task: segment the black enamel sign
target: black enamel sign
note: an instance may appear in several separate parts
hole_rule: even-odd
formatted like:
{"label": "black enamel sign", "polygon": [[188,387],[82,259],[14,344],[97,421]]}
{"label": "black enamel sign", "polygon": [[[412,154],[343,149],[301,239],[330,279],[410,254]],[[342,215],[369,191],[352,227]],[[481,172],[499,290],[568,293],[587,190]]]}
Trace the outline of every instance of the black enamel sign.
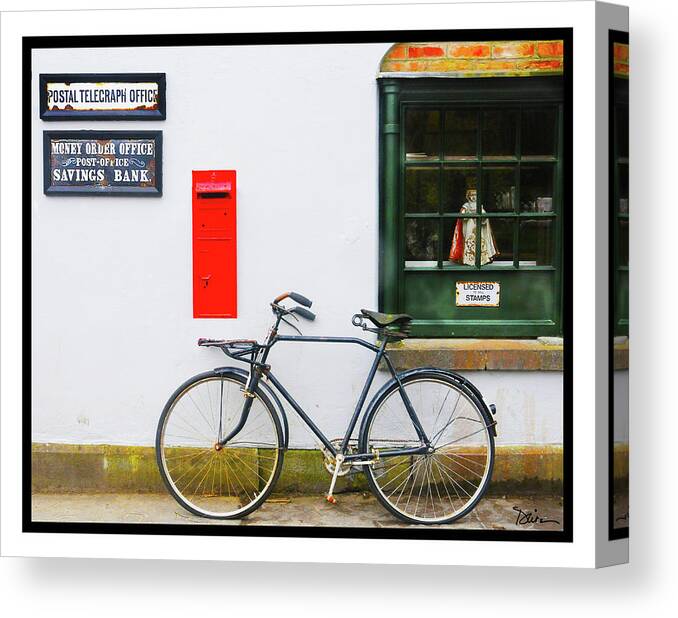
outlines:
{"label": "black enamel sign", "polygon": [[162,131],[44,131],[43,135],[44,169],[44,192],[48,195],[78,194],[99,195],[133,195],[160,196],[162,192]]}
{"label": "black enamel sign", "polygon": [[164,73],[97,73],[95,74],[40,74],[39,84],[40,94],[40,118],[44,120],[76,120],[86,118],[93,120],[164,120],[166,116],[166,77]]}

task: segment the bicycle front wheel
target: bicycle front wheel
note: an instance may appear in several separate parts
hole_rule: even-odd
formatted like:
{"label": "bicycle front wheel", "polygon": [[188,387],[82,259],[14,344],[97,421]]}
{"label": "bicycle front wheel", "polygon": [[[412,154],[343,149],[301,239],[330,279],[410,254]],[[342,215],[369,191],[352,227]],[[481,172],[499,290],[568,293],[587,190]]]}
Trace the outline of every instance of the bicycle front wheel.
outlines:
{"label": "bicycle front wheel", "polygon": [[244,427],[222,448],[217,448],[217,443],[234,429],[241,417],[244,401],[243,391],[246,381],[244,377],[234,372],[208,372],[196,376],[180,386],[167,403],[160,419],[156,435],[156,456],[161,475],[169,491],[182,506],[196,515],[216,519],[230,519],[243,517],[260,506],[271,491],[280,472],[283,458],[281,425],[275,409],[264,393],[258,389],[254,394],[251,409]]}
{"label": "bicycle front wheel", "polygon": [[450,523],[468,514],[482,497],[490,481],[494,459],[494,438],[491,426],[492,420],[474,393],[460,382],[441,372],[431,371],[402,378],[403,387],[433,448],[432,452],[420,455],[379,456],[379,452],[420,447],[421,442],[405,406],[403,398],[396,383],[379,398],[366,419],[361,438],[361,451],[375,453],[376,462],[364,467],[373,493],[388,510],[400,519],[409,523],[428,524]]}

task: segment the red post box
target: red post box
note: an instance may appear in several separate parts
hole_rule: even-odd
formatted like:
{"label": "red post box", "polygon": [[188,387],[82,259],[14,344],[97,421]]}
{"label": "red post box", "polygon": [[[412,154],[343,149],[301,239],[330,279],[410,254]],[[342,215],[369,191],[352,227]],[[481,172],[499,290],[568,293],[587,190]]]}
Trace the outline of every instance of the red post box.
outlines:
{"label": "red post box", "polygon": [[236,207],[236,172],[231,170],[211,170],[209,171],[193,171],[192,180],[193,278],[193,318],[237,318],[237,244]]}

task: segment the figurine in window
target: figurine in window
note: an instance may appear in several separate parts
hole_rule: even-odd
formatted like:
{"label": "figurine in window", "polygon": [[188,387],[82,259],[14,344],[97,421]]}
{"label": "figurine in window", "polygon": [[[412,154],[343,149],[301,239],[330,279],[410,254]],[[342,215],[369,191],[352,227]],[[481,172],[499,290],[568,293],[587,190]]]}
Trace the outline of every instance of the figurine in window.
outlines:
{"label": "figurine in window", "polygon": [[[473,266],[476,262],[476,218],[460,218],[455,225],[449,258],[452,261]],[[481,224],[481,250],[480,261],[481,265],[491,262],[495,256],[499,254],[488,218],[484,218]],[[460,214],[475,214],[477,210],[477,189],[469,188],[466,192],[466,201],[460,209]],[[485,209],[481,207],[481,212],[485,213]]]}

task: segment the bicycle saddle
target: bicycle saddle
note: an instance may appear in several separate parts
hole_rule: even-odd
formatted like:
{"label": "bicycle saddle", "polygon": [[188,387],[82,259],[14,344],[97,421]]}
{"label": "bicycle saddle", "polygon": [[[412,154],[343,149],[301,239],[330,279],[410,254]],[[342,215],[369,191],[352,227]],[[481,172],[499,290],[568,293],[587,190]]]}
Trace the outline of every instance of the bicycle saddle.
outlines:
{"label": "bicycle saddle", "polygon": [[368,319],[379,328],[384,328],[390,326],[396,326],[401,327],[408,325],[413,318],[407,314],[389,314],[372,311],[364,309],[361,309],[361,314]]}

